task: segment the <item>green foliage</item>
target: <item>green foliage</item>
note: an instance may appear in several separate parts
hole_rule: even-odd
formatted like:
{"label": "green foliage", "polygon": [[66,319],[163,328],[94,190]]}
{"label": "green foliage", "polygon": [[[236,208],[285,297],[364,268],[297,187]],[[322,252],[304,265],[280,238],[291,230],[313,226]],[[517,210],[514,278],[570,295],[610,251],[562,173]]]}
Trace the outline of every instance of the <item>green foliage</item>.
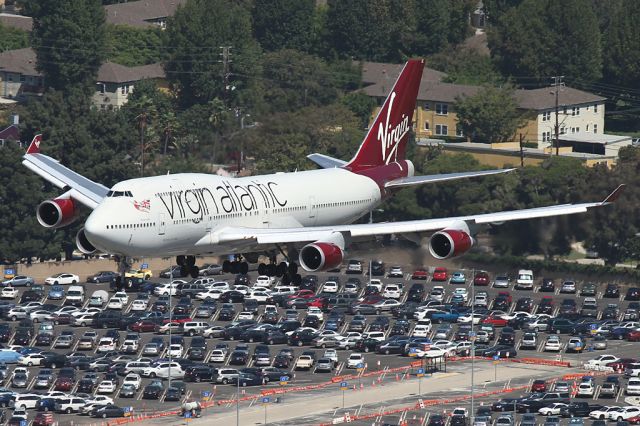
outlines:
{"label": "green foliage", "polygon": [[376,102],[375,99],[361,92],[351,92],[340,99],[341,103],[351,110],[352,113],[359,118],[361,127],[365,129],[368,125],[372,114],[376,106]]}
{"label": "green foliage", "polygon": [[44,198],[41,179],[26,168],[20,165],[23,150],[19,146],[8,143],[0,148],[5,164],[0,170],[0,201],[0,223],[3,229],[0,239],[0,260],[16,261],[29,256],[56,257],[59,253],[59,239],[56,234],[40,226],[36,219],[35,210],[37,206]]}
{"label": "green foliage", "polygon": [[554,75],[563,75],[576,80],[594,81],[601,77],[602,71],[600,33],[597,20],[592,8],[590,0],[569,0],[561,2],[550,0],[525,0],[516,7],[508,8],[490,28],[488,40],[492,56],[502,73],[507,76],[548,77]]}
{"label": "green foliage", "polygon": [[348,159],[353,155],[363,136],[362,132],[359,127],[357,118],[345,107],[337,104],[320,107],[309,107],[290,112],[274,114],[261,124],[250,131],[245,131],[243,139],[239,139],[236,144],[243,143],[248,148],[247,155],[256,159],[256,173],[264,173],[282,171],[304,170],[313,168],[313,164],[305,156],[316,151],[338,158]]}
{"label": "green foliage", "polygon": [[605,80],[624,86],[635,87],[640,79],[640,28],[638,24],[640,20],[640,3],[633,0],[623,0],[619,2],[613,2],[609,5],[612,9],[609,21],[605,30],[603,40],[603,56]]}
{"label": "green foliage", "polygon": [[3,51],[25,48],[29,46],[29,33],[25,31],[5,26],[0,22],[0,52],[5,52]]}
{"label": "green foliage", "polygon": [[68,90],[74,86],[79,86],[89,93],[93,90],[98,70],[106,56],[105,44],[106,38],[104,9],[98,0],[64,0],[52,1],[26,0],[26,6],[34,20],[32,36],[32,45],[37,55],[37,69],[45,75],[45,85],[57,90]]}
{"label": "green foliage", "polygon": [[490,86],[485,86],[475,95],[458,98],[454,104],[458,119],[458,125],[462,127],[464,133],[474,141],[487,143],[511,140],[517,128],[523,124],[522,112],[518,111],[513,88],[506,86],[501,88]]}
{"label": "green foliage", "polygon": [[428,63],[430,67],[448,74],[442,81],[450,83],[473,85],[496,85],[504,81],[500,74],[496,69],[491,58],[471,50],[456,47],[447,49],[430,57]]}
{"label": "green foliage", "polygon": [[[179,7],[168,23],[167,33],[168,43],[171,48],[169,59],[165,68],[168,78],[178,91],[180,103],[186,107],[197,103],[204,104],[216,98],[224,99],[227,106],[238,105],[250,109],[257,103],[260,94],[258,80],[254,77],[260,74],[260,47],[252,36],[251,15],[243,5],[231,0],[190,0],[183,6]],[[231,46],[229,87],[225,87],[224,71],[221,55],[221,46]]]}
{"label": "green foliage", "polygon": [[160,62],[166,58],[166,53],[164,47],[164,39],[166,33],[159,28],[138,28],[122,25],[107,25],[107,60],[126,66],[137,66]]}
{"label": "green foliage", "polygon": [[253,15],[253,28],[255,37],[265,51],[274,51],[282,49],[295,49],[305,52],[309,51],[312,45],[315,7],[315,0],[256,0],[252,11]]}

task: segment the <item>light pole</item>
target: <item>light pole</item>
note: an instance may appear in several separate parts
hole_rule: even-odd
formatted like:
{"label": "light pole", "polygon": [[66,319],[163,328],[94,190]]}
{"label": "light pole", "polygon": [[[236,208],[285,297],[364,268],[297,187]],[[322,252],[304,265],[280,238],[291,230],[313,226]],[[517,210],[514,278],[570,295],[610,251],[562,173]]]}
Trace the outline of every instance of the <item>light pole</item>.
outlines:
{"label": "light pole", "polygon": [[171,371],[172,355],[171,350],[172,328],[172,303],[171,303],[173,288],[173,265],[170,264],[169,272],[170,271],[169,295],[168,307],[169,311],[169,340],[168,344],[169,352],[169,357],[168,378],[168,388],[171,388]]}
{"label": "light pole", "polygon": [[474,330],[475,314],[475,273],[475,269],[472,270],[471,285],[472,294],[471,299],[471,337],[470,335],[471,343],[470,349],[471,351],[470,355],[471,357],[471,412],[470,414],[471,422],[473,422],[475,417],[474,410],[474,373],[475,361],[474,363],[475,355],[475,334]]}

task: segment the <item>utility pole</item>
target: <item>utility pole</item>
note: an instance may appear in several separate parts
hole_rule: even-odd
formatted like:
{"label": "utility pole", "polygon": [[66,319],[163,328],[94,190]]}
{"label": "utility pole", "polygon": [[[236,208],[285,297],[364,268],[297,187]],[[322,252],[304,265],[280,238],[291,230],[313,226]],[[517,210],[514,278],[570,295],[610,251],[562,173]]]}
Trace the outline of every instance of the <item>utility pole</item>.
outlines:
{"label": "utility pole", "polygon": [[556,156],[560,155],[559,154],[559,145],[560,147],[559,138],[559,91],[561,86],[565,86],[562,80],[565,76],[555,76],[551,78],[553,78],[553,82],[552,86],[555,87],[555,123],[554,130],[555,136]]}
{"label": "utility pole", "polygon": [[230,64],[232,63],[230,49],[231,51],[232,46],[220,46],[221,51],[220,55],[222,59],[219,62],[223,64],[222,75],[224,100],[226,101],[228,92],[230,89],[229,83],[230,71]]}
{"label": "utility pole", "polygon": [[524,148],[523,150],[524,137],[522,133],[520,133],[519,135],[519,139],[520,157],[521,167],[524,167]]}

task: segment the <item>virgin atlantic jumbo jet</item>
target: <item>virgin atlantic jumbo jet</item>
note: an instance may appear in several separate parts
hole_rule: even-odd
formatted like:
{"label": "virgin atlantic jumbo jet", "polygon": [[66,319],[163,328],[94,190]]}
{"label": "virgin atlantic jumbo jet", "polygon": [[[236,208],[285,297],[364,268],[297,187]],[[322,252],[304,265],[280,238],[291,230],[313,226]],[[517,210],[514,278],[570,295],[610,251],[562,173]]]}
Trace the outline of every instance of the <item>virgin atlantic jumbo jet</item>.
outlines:
{"label": "virgin atlantic jumbo jet", "polygon": [[[139,178],[120,182],[109,189],[74,172],[39,151],[41,136],[36,136],[24,156],[22,164],[65,191],[60,197],[42,202],[37,209],[37,218],[42,226],[52,228],[64,227],[77,219],[79,205],[83,204],[93,210],[76,237],[77,246],[84,253],[105,252],[125,258],[152,256],[176,256],[183,275],[197,276],[196,255],[236,255],[237,261],[224,263],[225,270],[246,273],[247,265],[241,258],[257,262],[257,254],[267,254],[274,260],[272,265],[261,265],[260,272],[284,277],[285,281],[300,280],[295,258],[306,271],[331,270],[342,263],[345,250],[353,240],[391,233],[423,238],[432,256],[443,259],[461,255],[471,248],[480,225],[514,220],[580,213],[615,201],[623,187],[619,187],[601,202],[558,205],[547,207],[456,217],[385,223],[352,224],[402,187],[502,173],[510,170],[497,170],[424,176],[414,176],[414,165],[405,158],[405,152],[425,60],[409,60],[404,67],[355,156],[348,162],[315,153],[307,157],[323,169],[237,178],[190,173]],[[275,265],[275,255],[280,251],[290,262]]]}

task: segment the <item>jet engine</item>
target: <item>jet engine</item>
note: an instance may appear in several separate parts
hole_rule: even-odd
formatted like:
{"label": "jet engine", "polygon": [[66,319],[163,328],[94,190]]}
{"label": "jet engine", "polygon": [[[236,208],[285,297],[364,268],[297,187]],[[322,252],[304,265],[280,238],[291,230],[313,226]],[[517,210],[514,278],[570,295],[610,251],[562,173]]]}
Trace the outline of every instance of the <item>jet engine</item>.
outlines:
{"label": "jet engine", "polygon": [[474,240],[471,236],[468,230],[456,229],[444,229],[433,234],[430,239],[428,247],[432,256],[437,259],[445,259],[462,255],[468,251],[474,244]]}
{"label": "jet engine", "polygon": [[42,202],[37,208],[37,217],[38,221],[43,227],[50,228],[60,228],[68,225],[74,222],[78,217],[79,212],[75,201],[66,194],[65,194],[60,197]]}
{"label": "jet engine", "polygon": [[333,269],[337,267],[342,263],[344,256],[343,250],[337,244],[318,241],[307,245],[300,250],[299,259],[299,263],[306,271],[313,272]]}
{"label": "jet engine", "polygon": [[92,254],[97,251],[96,247],[88,240],[84,231],[84,227],[77,232],[76,237],[76,246],[82,253],[87,254]]}

